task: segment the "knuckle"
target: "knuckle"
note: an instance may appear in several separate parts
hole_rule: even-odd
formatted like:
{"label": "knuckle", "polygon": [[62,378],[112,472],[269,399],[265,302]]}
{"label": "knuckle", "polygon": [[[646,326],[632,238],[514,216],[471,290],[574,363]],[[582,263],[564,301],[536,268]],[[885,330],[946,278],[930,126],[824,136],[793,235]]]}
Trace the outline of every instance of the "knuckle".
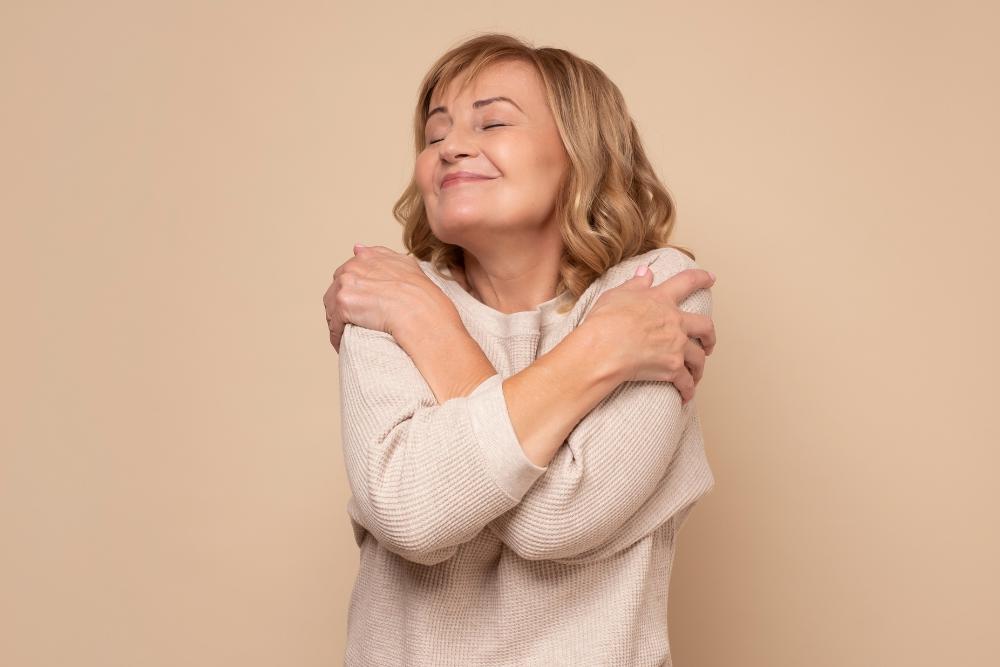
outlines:
{"label": "knuckle", "polygon": [[674,372],[681,370],[684,366],[684,358],[683,354],[677,353],[671,353],[667,359],[667,365],[670,370]]}

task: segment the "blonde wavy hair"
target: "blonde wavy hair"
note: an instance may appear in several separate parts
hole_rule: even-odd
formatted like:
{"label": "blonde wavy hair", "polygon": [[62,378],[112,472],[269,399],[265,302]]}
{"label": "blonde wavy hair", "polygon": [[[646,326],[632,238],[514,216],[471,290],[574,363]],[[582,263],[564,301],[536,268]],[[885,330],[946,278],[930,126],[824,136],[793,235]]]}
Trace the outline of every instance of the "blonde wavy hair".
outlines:
{"label": "blonde wavy hair", "polygon": [[[554,119],[571,163],[555,208],[564,247],[557,293],[567,289],[571,297],[562,312],[566,312],[597,277],[622,260],[662,247],[673,247],[695,259],[690,249],[668,243],[675,219],[675,206],[667,190],[654,173],[620,90],[596,65],[565,50],[550,47],[536,48],[513,36],[487,32],[474,37],[449,50],[434,63],[420,84],[414,123],[415,148],[417,156],[425,147],[425,127],[432,93],[438,85],[445,87],[462,73],[469,72],[463,84],[469,85],[484,68],[499,61],[514,59],[533,64],[540,75]],[[403,242],[410,255],[429,262],[440,276],[442,269],[465,268],[462,247],[440,241],[432,232],[415,175],[392,209],[394,217],[403,225]]]}

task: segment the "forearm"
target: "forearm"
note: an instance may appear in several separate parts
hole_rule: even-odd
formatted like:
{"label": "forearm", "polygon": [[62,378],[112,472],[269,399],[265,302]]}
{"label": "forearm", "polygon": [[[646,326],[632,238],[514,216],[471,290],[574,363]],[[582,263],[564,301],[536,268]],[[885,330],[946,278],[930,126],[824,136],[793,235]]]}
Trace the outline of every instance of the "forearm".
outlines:
{"label": "forearm", "polygon": [[457,313],[451,316],[424,321],[410,319],[405,326],[393,332],[394,338],[412,359],[417,369],[431,389],[439,405],[452,398],[467,396],[486,379],[496,374],[496,370],[476,341],[470,336]]}
{"label": "forearm", "polygon": [[506,379],[503,387],[511,421],[527,457],[536,465],[547,466],[577,423],[624,380],[616,357],[608,352],[587,326],[580,325],[549,351],[523,370]]}
{"label": "forearm", "polygon": [[493,374],[477,393],[439,403],[413,361],[391,333],[346,324],[339,358],[340,372],[342,440],[346,468],[354,502],[349,508],[353,519],[390,550],[407,559],[431,565],[451,557],[458,546],[472,539],[492,520],[512,508],[546,469],[533,464],[524,454],[509,419],[499,375]]}
{"label": "forearm", "polygon": [[[503,381],[503,392],[512,425],[527,458],[538,466],[546,467],[579,421],[624,380],[616,356],[590,328],[582,323],[548,352],[520,372]],[[438,326],[432,335],[425,329],[413,328],[401,333],[399,343],[410,356],[440,403],[457,396],[467,396],[482,382],[497,372],[474,339],[469,335],[459,320],[457,325]]]}

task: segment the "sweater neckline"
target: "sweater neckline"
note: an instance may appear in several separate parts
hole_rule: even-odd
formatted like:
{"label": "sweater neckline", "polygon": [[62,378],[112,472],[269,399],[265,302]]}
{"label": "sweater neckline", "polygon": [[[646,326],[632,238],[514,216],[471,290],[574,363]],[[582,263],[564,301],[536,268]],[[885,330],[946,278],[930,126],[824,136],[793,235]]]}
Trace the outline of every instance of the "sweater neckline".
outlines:
{"label": "sweater neckline", "polygon": [[521,333],[537,333],[541,330],[566,320],[569,312],[560,314],[558,310],[570,297],[569,289],[565,289],[554,297],[538,305],[535,309],[508,313],[501,312],[480,301],[462,287],[446,267],[441,270],[447,278],[438,276],[429,260],[418,260],[420,267],[451,299],[459,308],[463,310],[474,320],[495,334],[506,335]]}

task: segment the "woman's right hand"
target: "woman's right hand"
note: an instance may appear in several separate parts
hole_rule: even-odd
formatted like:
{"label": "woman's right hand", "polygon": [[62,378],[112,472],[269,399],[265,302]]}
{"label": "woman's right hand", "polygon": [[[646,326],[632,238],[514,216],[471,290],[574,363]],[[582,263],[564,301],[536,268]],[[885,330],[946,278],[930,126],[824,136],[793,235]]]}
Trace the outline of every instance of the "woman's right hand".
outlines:
{"label": "woman's right hand", "polygon": [[714,323],[710,315],[687,312],[678,307],[694,291],[710,288],[716,281],[708,271],[696,268],[682,270],[656,286],[652,286],[653,276],[652,269],[644,265],[637,268],[637,274],[619,286],[603,292],[597,299],[580,326],[587,326],[616,352],[623,380],[648,380],[672,382],[681,394],[683,404],[694,398],[695,387],[703,375],[706,356],[710,355],[716,343]]}

